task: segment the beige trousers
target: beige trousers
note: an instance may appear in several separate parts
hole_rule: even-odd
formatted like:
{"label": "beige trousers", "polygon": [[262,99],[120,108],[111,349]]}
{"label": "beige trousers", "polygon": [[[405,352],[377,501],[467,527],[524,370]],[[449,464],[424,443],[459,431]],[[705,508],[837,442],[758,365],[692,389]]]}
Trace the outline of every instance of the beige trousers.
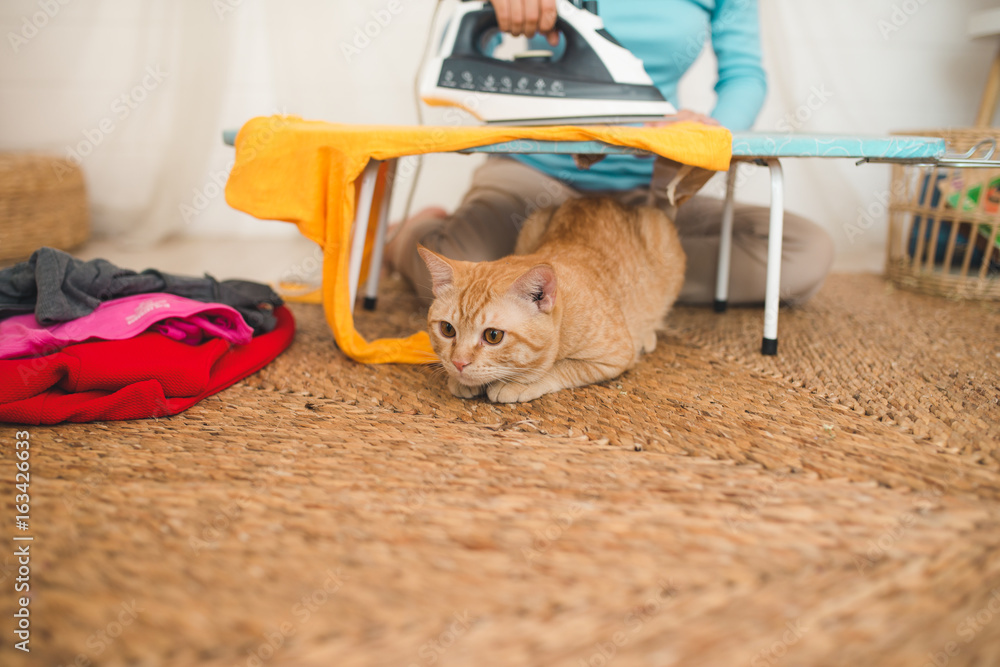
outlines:
{"label": "beige trousers", "polygon": [[[470,187],[458,209],[449,217],[423,219],[403,227],[385,250],[388,264],[402,274],[421,297],[432,298],[429,273],[415,249],[418,243],[449,258],[470,261],[491,261],[513,253],[521,223],[536,210],[559,204],[571,198],[599,194],[611,196],[624,204],[643,205],[649,201],[649,188],[599,193],[578,191],[563,182],[507,157],[491,157],[475,172]],[[714,299],[723,201],[695,195],[677,208],[675,220],[687,258],[686,280],[678,301],[690,304],[711,304]],[[783,302],[791,305],[803,303],[819,290],[834,258],[832,240],[823,229],[802,217],[785,212],[780,293]],[[729,304],[758,304],[764,302],[769,212],[765,207],[735,204],[729,295]]]}

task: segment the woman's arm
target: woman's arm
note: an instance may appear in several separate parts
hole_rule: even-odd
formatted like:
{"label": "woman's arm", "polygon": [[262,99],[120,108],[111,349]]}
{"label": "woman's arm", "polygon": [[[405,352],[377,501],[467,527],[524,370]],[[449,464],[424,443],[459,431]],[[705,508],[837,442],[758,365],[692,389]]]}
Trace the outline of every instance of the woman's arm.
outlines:
{"label": "woman's arm", "polygon": [[752,126],[763,104],[767,89],[766,77],[761,61],[762,55],[757,0],[718,0],[711,19],[711,40],[718,62],[717,103],[711,115],[723,125],[733,130],[745,130]]}

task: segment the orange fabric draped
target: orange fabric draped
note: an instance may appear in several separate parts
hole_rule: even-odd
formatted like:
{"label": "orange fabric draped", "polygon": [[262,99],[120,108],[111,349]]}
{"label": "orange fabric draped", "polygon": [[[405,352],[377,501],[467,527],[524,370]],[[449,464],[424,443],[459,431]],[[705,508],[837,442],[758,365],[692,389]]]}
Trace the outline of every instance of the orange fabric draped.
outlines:
{"label": "orange fabric draped", "polygon": [[258,218],[295,223],[303,234],[323,247],[323,306],[336,343],[345,354],[363,363],[425,363],[435,359],[426,332],[419,332],[405,338],[367,341],[355,330],[349,292],[349,264],[351,229],[355,216],[358,180],[369,160],[386,160],[402,156],[451,151],[521,139],[551,141],[596,141],[648,151],[678,162],[717,171],[729,169],[732,138],[728,130],[687,121],[654,128],[621,126],[492,127],[374,126],[336,124],[283,116],[253,118],[242,127],[235,141],[236,157],[226,188],[227,203]]}

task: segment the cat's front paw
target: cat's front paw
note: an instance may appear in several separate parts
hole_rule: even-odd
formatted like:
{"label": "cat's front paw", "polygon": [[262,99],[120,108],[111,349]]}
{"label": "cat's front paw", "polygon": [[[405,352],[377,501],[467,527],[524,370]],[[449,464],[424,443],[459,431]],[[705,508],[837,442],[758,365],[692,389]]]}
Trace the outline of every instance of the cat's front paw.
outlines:
{"label": "cat's front paw", "polygon": [[487,386],[487,396],[491,401],[500,403],[526,402],[536,399],[550,390],[539,383],[535,383],[528,385],[515,382],[503,383],[505,382],[495,382]]}
{"label": "cat's front paw", "polygon": [[472,387],[458,382],[454,377],[449,377],[448,382],[449,389],[454,396],[465,399],[475,398],[483,393],[483,387],[481,386]]}
{"label": "cat's front paw", "polygon": [[646,354],[652,353],[655,349],[657,345],[657,335],[655,331],[646,334],[642,346],[642,352]]}

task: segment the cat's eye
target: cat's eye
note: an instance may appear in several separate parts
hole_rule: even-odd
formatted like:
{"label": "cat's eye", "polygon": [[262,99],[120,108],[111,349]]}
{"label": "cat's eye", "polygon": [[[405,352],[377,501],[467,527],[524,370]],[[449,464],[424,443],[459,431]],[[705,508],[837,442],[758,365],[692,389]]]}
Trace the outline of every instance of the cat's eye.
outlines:
{"label": "cat's eye", "polygon": [[500,330],[490,328],[484,331],[483,337],[486,342],[492,345],[500,344],[504,336],[504,332]]}
{"label": "cat's eye", "polygon": [[455,329],[451,323],[444,321],[440,322],[440,329],[441,335],[447,338],[453,338],[456,334]]}

